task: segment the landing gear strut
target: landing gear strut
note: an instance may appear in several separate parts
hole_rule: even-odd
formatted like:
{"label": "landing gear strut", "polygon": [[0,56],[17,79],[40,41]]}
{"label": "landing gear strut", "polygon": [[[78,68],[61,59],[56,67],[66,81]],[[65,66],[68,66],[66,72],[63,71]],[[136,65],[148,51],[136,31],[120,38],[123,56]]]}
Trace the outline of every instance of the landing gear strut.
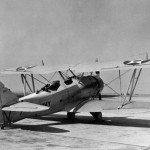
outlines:
{"label": "landing gear strut", "polygon": [[3,123],[1,126],[1,130],[3,130],[5,126]]}
{"label": "landing gear strut", "polygon": [[104,120],[102,118],[102,113],[100,112],[90,112],[93,117],[95,120],[96,121],[104,122]]}
{"label": "landing gear strut", "polygon": [[67,112],[67,119],[70,120],[75,120],[76,118],[75,117],[75,113],[73,112]]}

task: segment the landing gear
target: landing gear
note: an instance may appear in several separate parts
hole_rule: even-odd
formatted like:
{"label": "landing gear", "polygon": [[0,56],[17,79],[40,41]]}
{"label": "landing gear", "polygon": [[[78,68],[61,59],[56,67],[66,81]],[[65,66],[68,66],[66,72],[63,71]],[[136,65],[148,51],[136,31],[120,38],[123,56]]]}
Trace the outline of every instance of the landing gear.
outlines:
{"label": "landing gear", "polygon": [[93,117],[94,117],[95,121],[104,122],[104,120],[102,118],[102,113],[100,112],[90,112]]}
{"label": "landing gear", "polygon": [[1,126],[1,130],[4,130],[5,125],[3,123]]}
{"label": "landing gear", "polygon": [[102,100],[102,97],[100,92],[98,95],[99,100]]}
{"label": "landing gear", "polygon": [[70,120],[75,120],[76,118],[75,117],[75,113],[73,112],[67,112],[67,119]]}

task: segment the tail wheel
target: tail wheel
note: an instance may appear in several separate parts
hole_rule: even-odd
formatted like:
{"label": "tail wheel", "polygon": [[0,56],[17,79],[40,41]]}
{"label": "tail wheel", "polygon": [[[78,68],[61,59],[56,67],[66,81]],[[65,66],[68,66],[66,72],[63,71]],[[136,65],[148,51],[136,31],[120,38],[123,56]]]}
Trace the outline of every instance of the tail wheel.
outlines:
{"label": "tail wheel", "polygon": [[96,121],[102,121],[102,113],[100,112],[90,112],[93,117],[95,120]]}

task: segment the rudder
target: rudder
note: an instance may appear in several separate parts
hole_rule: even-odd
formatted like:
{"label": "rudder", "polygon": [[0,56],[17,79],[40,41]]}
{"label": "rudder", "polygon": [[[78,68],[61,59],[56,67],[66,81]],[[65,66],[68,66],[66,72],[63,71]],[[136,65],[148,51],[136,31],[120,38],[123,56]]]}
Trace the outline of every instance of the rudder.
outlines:
{"label": "rudder", "polygon": [[6,88],[2,82],[0,82],[0,124],[3,124],[4,122],[3,114],[2,109],[4,106],[9,106],[7,105],[14,104],[16,101],[17,103],[18,97],[7,88]]}

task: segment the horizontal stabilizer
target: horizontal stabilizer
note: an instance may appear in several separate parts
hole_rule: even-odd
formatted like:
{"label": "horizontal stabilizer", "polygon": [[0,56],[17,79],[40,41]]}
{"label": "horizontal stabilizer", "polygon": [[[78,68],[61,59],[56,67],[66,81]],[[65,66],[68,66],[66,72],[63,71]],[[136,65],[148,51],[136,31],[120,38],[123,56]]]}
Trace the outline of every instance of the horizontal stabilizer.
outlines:
{"label": "horizontal stabilizer", "polygon": [[35,112],[47,110],[49,109],[49,107],[40,105],[27,102],[21,102],[17,103],[8,107],[6,107],[2,108],[3,111],[7,111],[20,112]]}

